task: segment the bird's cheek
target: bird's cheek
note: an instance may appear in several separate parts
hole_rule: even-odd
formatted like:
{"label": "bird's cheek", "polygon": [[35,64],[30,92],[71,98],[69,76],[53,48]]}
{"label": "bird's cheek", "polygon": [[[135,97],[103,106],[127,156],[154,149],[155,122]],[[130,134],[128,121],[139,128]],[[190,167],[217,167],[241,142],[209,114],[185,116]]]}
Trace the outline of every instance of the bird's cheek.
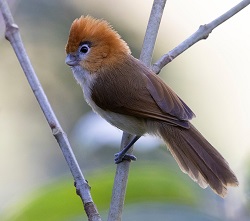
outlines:
{"label": "bird's cheek", "polygon": [[102,60],[101,59],[97,59],[93,60],[92,58],[88,59],[82,60],[79,62],[79,66],[85,70],[92,73],[94,72],[98,72],[100,69],[102,64]]}

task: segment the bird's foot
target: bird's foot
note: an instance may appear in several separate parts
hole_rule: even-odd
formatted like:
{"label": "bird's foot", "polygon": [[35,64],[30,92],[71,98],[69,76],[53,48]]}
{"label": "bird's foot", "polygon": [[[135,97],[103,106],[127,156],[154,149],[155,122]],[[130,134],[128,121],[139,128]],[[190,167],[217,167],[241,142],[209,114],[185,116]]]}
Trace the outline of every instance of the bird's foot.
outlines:
{"label": "bird's foot", "polygon": [[129,154],[125,154],[121,151],[122,152],[117,153],[113,156],[115,156],[114,162],[115,160],[115,164],[119,164],[120,163],[124,160],[131,161],[136,161],[137,158],[133,155]]}

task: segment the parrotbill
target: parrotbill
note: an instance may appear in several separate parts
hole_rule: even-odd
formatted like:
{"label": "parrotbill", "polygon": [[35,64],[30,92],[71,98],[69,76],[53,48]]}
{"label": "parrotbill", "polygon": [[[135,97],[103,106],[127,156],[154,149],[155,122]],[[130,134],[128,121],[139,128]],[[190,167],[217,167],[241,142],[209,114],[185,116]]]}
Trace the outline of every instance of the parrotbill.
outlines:
{"label": "parrotbill", "polygon": [[[81,16],[80,18],[73,21],[70,31],[66,49],[67,56],[65,61],[70,67],[76,80],[81,87],[83,91],[86,102],[91,106],[93,110],[111,124],[118,128],[131,134],[136,135],[137,139],[144,134],[149,134],[158,136],[162,138],[171,153],[182,171],[188,175],[204,189],[209,185],[217,194],[223,197],[226,195],[228,186],[238,186],[238,180],[226,161],[222,156],[203,136],[189,121],[195,116],[192,111],[184,102],[170,87],[165,84],[163,80],[137,59],[133,57],[127,44],[113,28],[109,23],[104,20],[94,18],[90,16]],[[116,159],[117,163],[121,161],[124,155],[118,155]]]}

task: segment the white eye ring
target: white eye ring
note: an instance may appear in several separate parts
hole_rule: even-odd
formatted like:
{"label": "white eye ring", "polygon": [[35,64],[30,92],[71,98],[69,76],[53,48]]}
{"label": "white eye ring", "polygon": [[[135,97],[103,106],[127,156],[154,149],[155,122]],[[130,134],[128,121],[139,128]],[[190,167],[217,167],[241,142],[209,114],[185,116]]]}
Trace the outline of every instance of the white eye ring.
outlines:
{"label": "white eye ring", "polygon": [[79,52],[80,51],[83,55],[84,54],[88,53],[89,49],[90,49],[88,45],[87,44],[83,44],[80,48]]}

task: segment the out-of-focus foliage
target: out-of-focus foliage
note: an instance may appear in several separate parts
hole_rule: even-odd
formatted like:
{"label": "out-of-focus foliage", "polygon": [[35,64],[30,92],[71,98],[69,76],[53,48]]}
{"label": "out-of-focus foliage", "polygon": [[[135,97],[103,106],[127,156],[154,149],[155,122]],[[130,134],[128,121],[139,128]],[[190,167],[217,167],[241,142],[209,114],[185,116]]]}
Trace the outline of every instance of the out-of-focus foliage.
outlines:
{"label": "out-of-focus foliage", "polygon": [[[188,185],[184,182],[185,178],[180,173],[178,174],[166,168],[164,164],[156,163],[152,165],[152,162],[145,162],[138,165],[135,164],[133,169],[130,174],[129,181],[129,186],[127,190],[126,201],[127,206],[132,203],[135,207],[141,205],[137,203],[147,202],[152,203],[159,203],[166,204],[171,202],[173,203],[191,206],[197,206],[200,199],[198,197],[192,185]],[[43,187],[32,194],[29,199],[19,203],[24,205],[19,208],[18,212],[14,212],[6,221],[45,221],[43,220],[49,221],[74,220],[74,217],[84,216],[81,202],[79,197],[75,193],[75,189],[71,180],[72,179],[60,179],[51,184]],[[114,174],[113,168],[104,168],[104,169],[97,171],[92,174],[88,174],[88,181],[93,189],[92,196],[100,212],[108,210],[110,201]]]}

